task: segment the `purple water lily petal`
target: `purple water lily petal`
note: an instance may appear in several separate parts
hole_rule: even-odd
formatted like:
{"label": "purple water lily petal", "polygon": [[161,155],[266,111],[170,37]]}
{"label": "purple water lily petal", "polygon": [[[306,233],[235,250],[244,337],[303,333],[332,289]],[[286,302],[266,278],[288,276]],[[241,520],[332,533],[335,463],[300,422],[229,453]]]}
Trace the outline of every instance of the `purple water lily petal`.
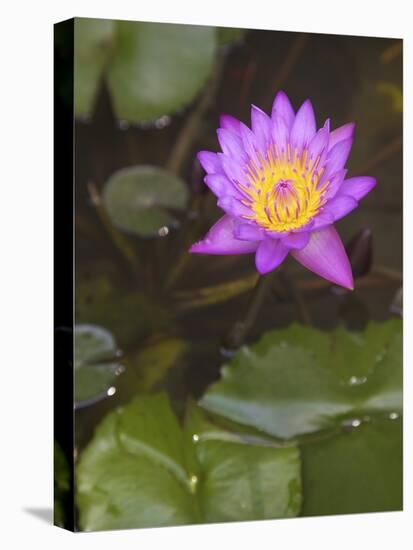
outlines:
{"label": "purple water lily petal", "polygon": [[225,215],[214,224],[207,234],[204,239],[192,245],[189,251],[192,253],[220,255],[231,255],[244,254],[253,252],[257,249],[258,243],[243,240],[239,240],[234,237],[234,225],[236,221],[229,216]]}
{"label": "purple water lily petal", "polygon": [[324,227],[330,225],[335,221],[334,214],[334,213],[324,207],[323,207],[320,212],[316,217],[313,222],[312,230],[319,230]]}
{"label": "purple water lily petal", "polygon": [[235,224],[234,232],[234,236],[239,239],[243,240],[252,241],[261,241],[266,237],[265,233],[263,229],[255,225],[243,223]]}
{"label": "purple water lily petal", "polygon": [[361,199],[375,187],[377,182],[375,178],[367,176],[361,176],[357,177],[353,177],[346,180],[344,182],[340,189],[340,194],[347,195],[351,196],[358,201]]}
{"label": "purple water lily petal", "polygon": [[270,117],[260,109],[254,105],[252,105],[251,112],[251,125],[252,131],[256,138],[260,150],[265,151],[267,148],[270,141],[271,135],[272,125],[272,121]]}
{"label": "purple water lily petal", "polygon": [[298,233],[291,233],[286,236],[282,240],[283,245],[290,249],[300,250],[308,244],[310,236],[310,233],[306,232],[300,232]]}
{"label": "purple water lily petal", "polygon": [[220,116],[220,126],[225,129],[229,130],[235,133],[235,134],[239,134],[239,130],[240,122],[235,118],[229,115],[224,114]]}
{"label": "purple water lily petal", "polygon": [[324,177],[324,179],[331,176],[338,171],[343,169],[348,158],[351,150],[352,144],[352,139],[346,139],[339,142],[331,149],[330,149],[327,157],[326,170]]}
{"label": "purple water lily petal", "polygon": [[330,213],[334,221],[338,220],[345,216],[353,210],[358,206],[358,202],[351,196],[341,195],[336,197],[327,203],[324,210],[325,213]]}
{"label": "purple water lily petal", "polygon": [[249,159],[253,161],[256,165],[260,163],[257,155],[257,151],[260,151],[258,141],[255,135],[246,125],[241,123],[240,126],[240,133],[243,145]]}
{"label": "purple water lily petal", "polygon": [[355,130],[355,123],[348,123],[334,130],[330,134],[329,145],[329,149],[331,149],[339,142],[348,139],[353,139]]}
{"label": "purple water lily petal", "polygon": [[308,145],[311,140],[314,136],[316,132],[316,124],[314,112],[311,102],[307,99],[299,109],[297,113],[291,129],[290,139],[293,150],[296,146],[299,152],[300,152],[304,146]]}
{"label": "purple water lily petal", "polygon": [[205,183],[214,194],[218,197],[222,197],[228,195],[233,196],[239,199],[243,199],[243,194],[239,191],[233,183],[229,181],[227,177],[223,174],[208,174],[204,179]]}
{"label": "purple water lily petal", "polygon": [[225,154],[231,157],[241,163],[246,161],[246,157],[245,152],[241,138],[233,132],[229,130],[220,127],[217,131],[218,140],[222,150]]}
{"label": "purple water lily petal", "polygon": [[272,117],[275,121],[275,119],[281,117],[285,122],[289,130],[291,129],[293,122],[295,118],[295,114],[291,104],[287,96],[283,91],[279,91],[276,96],[272,108]]}
{"label": "purple water lily petal", "polygon": [[246,206],[239,200],[234,197],[228,195],[220,197],[217,204],[221,208],[228,214],[235,217],[250,216],[252,213],[251,209],[247,206]]}
{"label": "purple water lily petal", "polygon": [[[323,128],[319,130],[311,140],[308,147],[309,157],[315,161],[323,152],[327,150],[329,141],[329,132],[327,127],[323,127]],[[320,165],[324,164],[325,158],[320,159]]]}
{"label": "purple water lily petal", "polygon": [[258,247],[255,258],[256,267],[260,274],[265,274],[271,271],[280,265],[287,255],[288,253],[288,248],[284,246],[281,240],[267,239],[261,241]]}
{"label": "purple water lily petal", "polygon": [[272,128],[272,137],[275,144],[276,144],[279,151],[286,150],[289,141],[290,131],[288,126],[284,118],[280,117],[276,117],[273,121]]}
{"label": "purple water lily petal", "polygon": [[248,186],[248,180],[244,169],[242,165],[235,160],[223,154],[218,154],[218,158],[219,158],[222,169],[222,171],[231,181],[241,183]]}
{"label": "purple water lily petal", "polygon": [[337,172],[332,176],[328,182],[327,187],[324,193],[324,197],[329,200],[331,199],[338,193],[346,175],[347,171],[346,169]]}
{"label": "purple water lily petal", "polygon": [[197,154],[198,161],[207,173],[222,173],[223,171],[221,163],[219,158],[217,154],[210,152],[206,151],[202,151]]}
{"label": "purple water lily petal", "polygon": [[320,276],[331,282],[339,285],[351,290],[353,289],[353,280],[350,263],[340,238],[334,227],[331,225],[320,230],[312,233],[308,245],[301,250],[291,252],[294,258],[305,267]]}

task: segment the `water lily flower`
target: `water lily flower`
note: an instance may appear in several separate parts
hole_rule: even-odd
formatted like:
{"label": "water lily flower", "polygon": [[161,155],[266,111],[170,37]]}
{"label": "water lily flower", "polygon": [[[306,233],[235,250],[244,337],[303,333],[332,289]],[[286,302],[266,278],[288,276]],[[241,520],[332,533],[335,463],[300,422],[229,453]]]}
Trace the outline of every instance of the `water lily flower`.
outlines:
{"label": "water lily flower", "polygon": [[318,131],[311,101],[306,100],[295,114],[287,95],[281,91],[275,96],[271,117],[253,104],[251,112],[251,129],[241,122],[228,115],[222,115],[217,133],[222,152],[215,153],[206,151],[198,152],[198,159],[206,172],[205,183],[218,199],[217,204],[225,213],[209,231],[203,240],[192,245],[189,252],[222,255],[255,253],[256,268],[260,274],[268,273],[278,267],[290,253],[299,263],[325,279],[349,289],[353,289],[353,278],[350,264],[341,240],[333,224],[356,208],[359,202],[376,184],[375,178],[365,176],[346,178],[345,166],[352,146],[355,124],[350,123],[331,131],[329,118]]}

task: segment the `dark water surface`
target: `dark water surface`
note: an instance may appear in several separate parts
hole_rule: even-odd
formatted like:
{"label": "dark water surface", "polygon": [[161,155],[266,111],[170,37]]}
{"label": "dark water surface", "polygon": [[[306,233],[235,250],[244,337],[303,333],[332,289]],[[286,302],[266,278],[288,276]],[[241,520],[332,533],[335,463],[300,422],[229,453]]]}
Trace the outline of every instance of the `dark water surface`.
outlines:
{"label": "dark water surface", "polygon": [[[399,40],[319,35],[302,36],[294,33],[250,31],[241,43],[231,46],[226,53],[225,67],[216,98],[203,120],[182,173],[192,193],[188,211],[180,217],[180,228],[171,230],[167,236],[149,239],[128,236],[128,242],[140,261],[140,271],[134,271],[113,243],[90,198],[88,186],[91,182],[100,190],[113,171],[140,163],[164,166],[186,120],[196,105],[160,122],[161,128],[126,127],[114,118],[107,91],[103,88],[92,121],[76,121],[76,322],[99,324],[113,331],[127,369],[119,378],[114,395],[76,413],[76,435],[78,447],[83,447],[89,440],[97,423],[107,411],[129,400],[143,386],[139,362],[133,359],[143,347],[171,337],[187,341],[189,346],[178,362],[157,385],[168,389],[179,413],[188,395],[198,397],[212,380],[217,379],[224,359],[221,348],[234,323],[245,315],[251,296],[251,290],[214,306],[182,309],[175,292],[214,285],[254,273],[253,255],[233,257],[190,256],[172,288],[164,289],[165,283],[191,243],[201,237],[220,213],[202,183],[201,171],[194,161],[195,153],[202,149],[218,150],[215,131],[220,113],[227,112],[249,124],[249,110],[252,103],[268,111],[278,87],[285,89],[296,109],[307,97],[313,101],[319,127],[330,116],[333,128],[354,119],[358,122],[357,135],[348,166],[350,175],[370,175],[377,178],[378,186],[361,204],[358,209],[336,225],[345,243],[361,229],[371,229],[373,241],[373,264],[369,272],[358,280],[353,294],[334,293],[329,286],[302,287],[302,296],[313,325],[327,329],[342,324],[355,329],[360,328],[370,319],[382,320],[391,316],[389,307],[401,283],[402,255],[402,116],[397,107],[397,97],[401,93],[402,57],[397,52]],[[287,286],[281,278],[262,308],[246,341],[255,341],[264,330],[286,326],[294,320],[300,321],[300,311]],[[288,259],[285,267],[298,286],[316,281],[316,277]]]}

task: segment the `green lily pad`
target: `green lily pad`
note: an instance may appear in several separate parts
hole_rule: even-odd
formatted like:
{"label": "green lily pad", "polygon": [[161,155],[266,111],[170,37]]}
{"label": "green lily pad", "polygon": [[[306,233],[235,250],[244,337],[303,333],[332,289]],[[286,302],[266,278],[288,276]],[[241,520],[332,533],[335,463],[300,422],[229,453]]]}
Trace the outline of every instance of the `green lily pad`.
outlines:
{"label": "green lily pad", "polygon": [[74,25],[74,101],[75,115],[86,117],[91,116],[100,83],[102,78],[104,68],[109,58],[113,41],[114,26],[114,22],[110,20],[98,19],[76,18]]}
{"label": "green lily pad", "polygon": [[152,236],[157,235],[160,228],[164,226],[171,226],[176,225],[176,218],[166,209],[183,210],[186,206],[188,191],[184,182],[179,178],[159,168],[150,166],[136,166],[121,170],[112,175],[105,185],[103,195],[104,203],[113,223],[123,230],[142,236]]}
{"label": "green lily pad", "polygon": [[93,325],[75,325],[75,401],[77,406],[85,405],[96,399],[105,396],[122,369],[119,363],[114,361],[104,362],[115,358],[117,353],[117,348],[115,340],[112,334],[104,328]]}
{"label": "green lily pad", "polygon": [[216,43],[214,27],[141,22],[116,21],[115,42],[110,65],[107,71],[107,81],[115,112],[119,119],[135,122],[149,121],[174,112],[189,103],[201,89],[212,69]]}
{"label": "green lily pad", "polygon": [[396,420],[382,420],[363,424],[347,433],[343,432],[338,435],[302,446],[303,464],[302,468],[304,497],[302,515],[306,516],[402,510],[402,490],[403,486],[402,473],[402,423],[400,419]]}
{"label": "green lily pad", "polygon": [[400,320],[394,320],[384,323],[371,323],[364,333],[351,333],[340,329],[328,333],[294,325],[285,330],[268,332],[255,346],[241,348],[228,365],[223,367],[221,380],[212,385],[201,400],[201,405],[211,412],[283,439],[334,427],[346,417],[385,412],[400,412],[402,408],[402,329]]}
{"label": "green lily pad", "polygon": [[59,444],[55,440],[54,445],[54,524],[64,528],[65,522],[65,515],[66,499],[70,489],[70,477],[69,466],[65,456]]}
{"label": "green lily pad", "polygon": [[183,430],[178,422],[164,394],[137,397],[128,405],[109,414],[99,426],[93,439],[81,455],[77,470],[77,500],[81,530],[98,530],[146,527],[235,520],[259,519],[297,515],[301,503],[299,454],[296,445],[251,444],[232,434],[204,423],[192,411]]}
{"label": "green lily pad", "polygon": [[217,27],[218,35],[218,40],[221,45],[226,45],[241,41],[246,33],[246,29],[227,27]]}

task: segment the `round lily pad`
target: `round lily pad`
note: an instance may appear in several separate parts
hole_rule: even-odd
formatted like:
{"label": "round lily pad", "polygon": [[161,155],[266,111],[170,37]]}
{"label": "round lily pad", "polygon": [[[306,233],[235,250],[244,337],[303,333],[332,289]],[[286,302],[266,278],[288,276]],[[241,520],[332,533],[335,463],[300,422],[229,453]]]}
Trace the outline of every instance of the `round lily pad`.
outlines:
{"label": "round lily pad", "polygon": [[227,45],[241,41],[246,33],[246,29],[239,28],[225,27],[220,27],[217,29],[218,33],[218,40],[220,45]]}
{"label": "round lily pad", "polygon": [[105,185],[103,197],[106,208],[113,223],[123,230],[142,236],[156,236],[161,227],[177,225],[177,219],[166,209],[183,210],[186,204],[188,193],[185,183],[179,178],[159,168],[150,166],[136,166],[121,170],[112,175]]}
{"label": "round lily pad", "polygon": [[112,45],[114,26],[114,22],[110,20],[82,18],[76,18],[74,25],[74,106],[76,116],[87,117],[91,115],[101,80],[104,68],[109,58]]}
{"label": "round lily pad", "polygon": [[115,46],[107,72],[107,80],[115,112],[118,118],[133,122],[149,121],[171,113],[190,102],[200,90],[211,72],[216,44],[214,27],[141,22],[116,21]]}
{"label": "round lily pad", "polygon": [[85,324],[75,326],[75,399],[76,407],[80,407],[88,405],[112,393],[110,391],[117,376],[124,369],[119,363],[113,360],[117,354],[117,348],[115,340],[112,334],[104,328],[98,326]]}
{"label": "round lily pad", "polygon": [[300,455],[295,443],[282,446],[270,442],[250,441],[207,422],[200,411],[188,411],[183,428],[179,423],[165,394],[137,396],[132,402],[110,413],[99,425],[92,440],[82,452],[77,467],[77,502],[80,528],[86,531],[105,530],[217,522],[265,519],[296,516],[301,506]]}

